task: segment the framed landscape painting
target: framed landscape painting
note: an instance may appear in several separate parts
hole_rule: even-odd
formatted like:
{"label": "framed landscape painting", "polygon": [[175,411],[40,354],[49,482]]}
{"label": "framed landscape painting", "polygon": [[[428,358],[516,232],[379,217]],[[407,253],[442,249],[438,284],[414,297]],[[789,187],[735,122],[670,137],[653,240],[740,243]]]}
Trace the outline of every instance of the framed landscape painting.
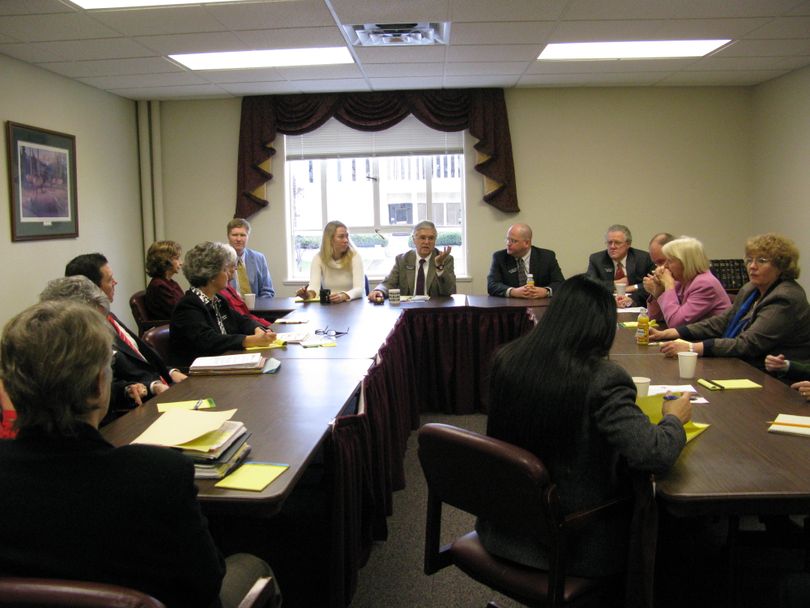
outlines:
{"label": "framed landscape painting", "polygon": [[65,238],[74,238],[78,236],[78,210],[76,176],[76,153],[75,136],[12,122],[7,122],[7,149],[8,153],[12,240],[18,241]]}

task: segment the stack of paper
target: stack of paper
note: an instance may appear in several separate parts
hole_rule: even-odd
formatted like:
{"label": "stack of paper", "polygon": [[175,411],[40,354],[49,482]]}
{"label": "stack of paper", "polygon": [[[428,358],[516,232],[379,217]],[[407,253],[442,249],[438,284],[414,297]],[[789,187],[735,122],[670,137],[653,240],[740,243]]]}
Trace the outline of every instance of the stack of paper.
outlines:
{"label": "stack of paper", "polygon": [[248,433],[243,423],[229,420],[236,411],[235,409],[219,412],[207,412],[198,410],[172,409],[164,413],[143,433],[131,443],[136,444],[149,444],[170,447],[181,450],[195,462],[195,477],[219,479],[239,465],[248,455],[250,447],[247,443]]}
{"label": "stack of paper", "polygon": [[[663,401],[663,394],[641,397],[637,397],[636,402],[640,408],[648,417],[653,424],[657,424],[663,417],[662,411]],[[697,423],[690,420],[684,426],[687,442],[692,440],[708,428],[711,425],[703,423]]]}
{"label": "stack of paper", "polygon": [[768,432],[789,434],[793,435],[810,436],[810,417],[806,416],[779,414],[768,429]]}
{"label": "stack of paper", "polygon": [[189,369],[189,374],[214,374],[225,373],[229,374],[240,373],[261,373],[264,366],[265,360],[259,353],[248,353],[242,354],[207,357],[199,357],[194,360]]}

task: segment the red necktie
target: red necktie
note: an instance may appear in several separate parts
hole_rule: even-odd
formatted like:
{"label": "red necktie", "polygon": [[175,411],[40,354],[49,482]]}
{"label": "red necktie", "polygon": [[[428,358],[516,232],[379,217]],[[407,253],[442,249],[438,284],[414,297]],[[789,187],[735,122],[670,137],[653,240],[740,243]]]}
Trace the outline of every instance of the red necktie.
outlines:
{"label": "red necktie", "polygon": [[621,262],[620,261],[617,265],[614,276],[614,281],[616,281],[622,279],[626,277],[623,266]]}

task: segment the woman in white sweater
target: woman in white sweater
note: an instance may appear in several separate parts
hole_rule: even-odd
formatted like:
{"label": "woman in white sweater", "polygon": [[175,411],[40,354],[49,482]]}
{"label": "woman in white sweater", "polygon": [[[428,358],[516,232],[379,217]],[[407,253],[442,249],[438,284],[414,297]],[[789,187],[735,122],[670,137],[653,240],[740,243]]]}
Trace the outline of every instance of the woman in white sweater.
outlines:
{"label": "woman in white sweater", "polygon": [[298,291],[297,295],[306,299],[317,298],[321,289],[328,289],[332,292],[329,297],[331,303],[343,302],[363,297],[364,293],[364,271],[361,257],[350,242],[348,228],[340,221],[331,221],[324,228],[321,247],[311,264],[309,285]]}

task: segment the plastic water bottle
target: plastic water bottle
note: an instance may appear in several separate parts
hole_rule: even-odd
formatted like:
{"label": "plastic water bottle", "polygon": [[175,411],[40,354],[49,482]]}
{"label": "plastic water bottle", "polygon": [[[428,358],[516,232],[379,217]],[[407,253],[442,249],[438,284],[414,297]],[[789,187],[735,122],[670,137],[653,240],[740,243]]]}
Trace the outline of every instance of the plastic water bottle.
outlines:
{"label": "plastic water bottle", "polygon": [[535,285],[533,274],[527,274],[526,277],[526,286],[529,286],[534,287]]}
{"label": "plastic water bottle", "polygon": [[650,321],[648,311],[644,308],[642,308],[637,318],[636,341],[638,345],[645,345],[649,344],[649,335]]}

